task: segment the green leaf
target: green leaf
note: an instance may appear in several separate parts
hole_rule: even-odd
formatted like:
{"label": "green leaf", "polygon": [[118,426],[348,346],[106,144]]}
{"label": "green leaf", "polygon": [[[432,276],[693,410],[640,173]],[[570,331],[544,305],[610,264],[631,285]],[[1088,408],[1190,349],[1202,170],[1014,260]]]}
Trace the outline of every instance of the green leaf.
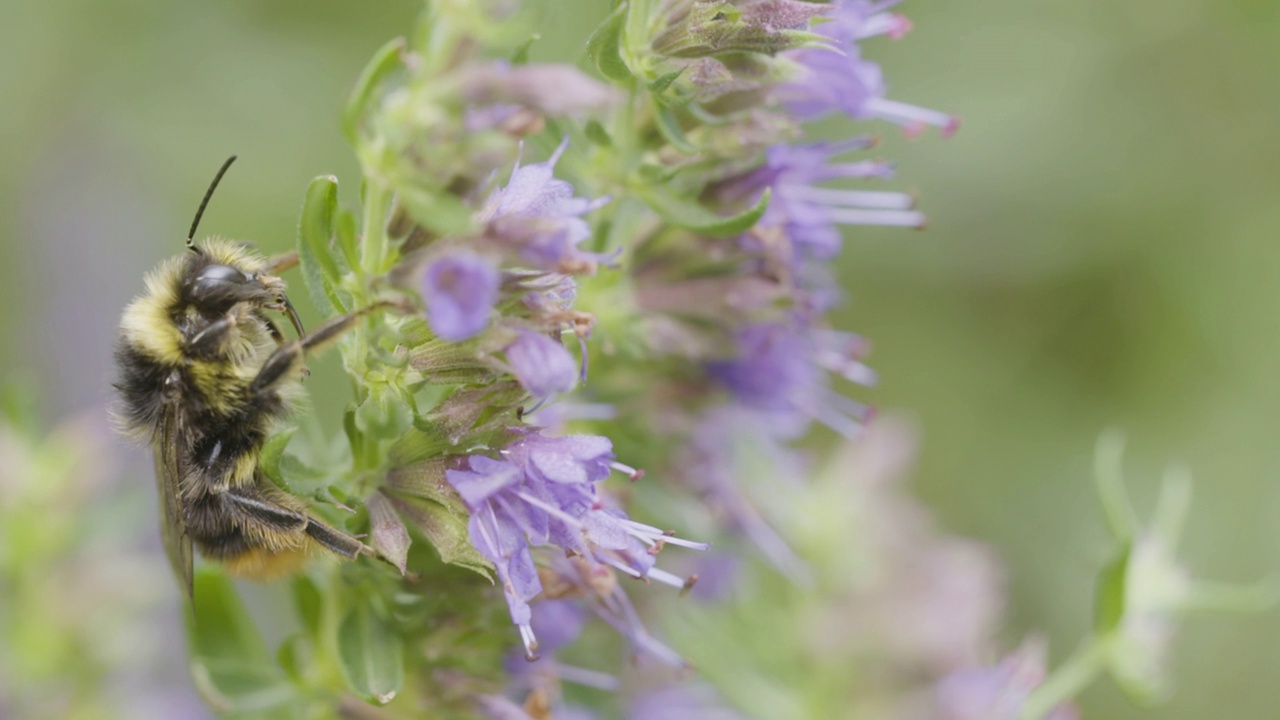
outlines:
{"label": "green leaf", "polygon": [[284,640],[277,651],[277,661],[287,676],[296,683],[305,683],[306,668],[311,664],[314,653],[312,644],[308,636],[300,633],[295,633]]}
{"label": "green leaf", "polygon": [[348,268],[359,266],[360,261],[357,246],[357,221],[354,214],[350,210],[342,209],[338,212],[336,225],[337,243]]}
{"label": "green leaf", "polygon": [[368,701],[383,704],[390,702],[400,690],[404,681],[404,650],[401,638],[373,606],[370,597],[360,595],[341,621],[338,633],[338,653],[343,675],[352,691]]}
{"label": "green leaf", "polygon": [[595,144],[602,147],[612,147],[612,140],[607,131],[597,120],[589,120],[584,127],[586,137]]}
{"label": "green leaf", "polygon": [[684,69],[667,73],[650,82],[648,85],[649,90],[661,101],[660,97],[665,90],[684,72]]}
{"label": "green leaf", "polygon": [[334,220],[337,207],[337,179],[331,176],[322,176],[314,179],[308,188],[298,226],[298,248],[304,278],[313,301],[319,308],[331,307],[339,313],[347,311],[350,299],[343,300],[337,288],[342,274],[331,252],[330,241],[335,235]]}
{"label": "green leaf", "polygon": [[313,637],[319,637],[321,628],[324,599],[319,588],[311,578],[305,575],[297,575],[292,582],[292,592],[296,609],[306,631]]}
{"label": "green leaf", "polygon": [[624,82],[632,79],[632,72],[620,55],[620,47],[625,16],[625,7],[620,7],[601,24],[590,37],[587,44],[587,55],[602,75],[609,79],[619,82]]}
{"label": "green leaf", "polygon": [[541,34],[534,33],[518,47],[512,55],[510,61],[511,65],[522,65],[527,63],[529,59],[529,51],[532,45],[537,41],[541,39]]}
{"label": "green leaf", "polygon": [[270,437],[262,447],[259,460],[259,466],[271,481],[284,489],[289,489],[280,472],[281,461],[286,447],[296,432],[297,427],[290,427]]}
{"label": "green leaf", "polygon": [[659,104],[656,108],[655,117],[657,127],[665,139],[675,148],[685,154],[694,154],[698,152],[699,148],[691,143],[681,128],[679,122],[670,108]]}
{"label": "green leaf", "polygon": [[1127,543],[1118,555],[1103,568],[1099,575],[1095,598],[1094,624],[1095,632],[1100,636],[1105,636],[1111,633],[1120,625],[1125,612],[1127,575],[1131,549]]}
{"label": "green leaf", "polygon": [[354,145],[358,143],[360,123],[366,113],[379,85],[394,71],[400,66],[400,58],[405,45],[404,38],[396,38],[383,45],[374,55],[361,73],[350,96],[343,114],[343,130],[349,142]]}
{"label": "green leaf", "polygon": [[193,601],[187,614],[187,628],[193,680],[202,696],[214,709],[228,713],[260,712],[273,709],[288,717],[284,710],[301,702],[296,692],[276,663],[264,640],[254,625],[230,580],[218,569],[200,566],[195,574]]}
{"label": "green leaf", "polygon": [[740,213],[730,216],[721,216],[701,205],[673,195],[666,189],[655,185],[644,189],[641,193],[647,204],[665,220],[672,225],[691,230],[713,237],[727,237],[739,234],[755,225],[766,211],[770,197],[769,189],[765,191],[755,205]]}

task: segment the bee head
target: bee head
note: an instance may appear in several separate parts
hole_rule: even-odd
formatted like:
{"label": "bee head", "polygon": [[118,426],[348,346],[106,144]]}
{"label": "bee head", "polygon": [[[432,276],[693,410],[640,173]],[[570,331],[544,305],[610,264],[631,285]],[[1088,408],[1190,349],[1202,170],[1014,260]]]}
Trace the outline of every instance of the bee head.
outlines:
{"label": "bee head", "polygon": [[274,275],[250,271],[237,266],[232,259],[223,260],[199,247],[189,258],[182,285],[181,302],[209,319],[225,314],[238,304],[246,303],[254,307],[278,311],[286,314],[301,336],[302,330],[300,321],[285,292],[284,282]]}
{"label": "bee head", "polygon": [[[192,307],[207,318],[223,314],[239,303],[247,302],[257,307],[263,307],[286,313],[300,337],[304,331],[299,318],[284,291],[284,282],[274,275],[246,270],[237,267],[244,258],[239,252],[215,243],[199,247],[194,240],[195,232],[211,197],[221,179],[236,158],[233,154],[221,166],[206,192],[198,208],[187,236],[186,245],[190,252],[182,283],[182,304]],[[222,248],[221,253],[214,248]]]}

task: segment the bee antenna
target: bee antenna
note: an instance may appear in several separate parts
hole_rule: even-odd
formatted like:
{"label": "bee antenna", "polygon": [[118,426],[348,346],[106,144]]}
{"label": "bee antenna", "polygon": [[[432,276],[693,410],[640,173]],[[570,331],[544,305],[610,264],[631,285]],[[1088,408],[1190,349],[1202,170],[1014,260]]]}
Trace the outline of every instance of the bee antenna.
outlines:
{"label": "bee antenna", "polygon": [[230,166],[238,157],[232,154],[222,165],[213,179],[204,196],[198,208],[187,236],[186,243],[188,249],[192,251],[196,251],[194,242],[194,238],[198,225],[215,189]]}

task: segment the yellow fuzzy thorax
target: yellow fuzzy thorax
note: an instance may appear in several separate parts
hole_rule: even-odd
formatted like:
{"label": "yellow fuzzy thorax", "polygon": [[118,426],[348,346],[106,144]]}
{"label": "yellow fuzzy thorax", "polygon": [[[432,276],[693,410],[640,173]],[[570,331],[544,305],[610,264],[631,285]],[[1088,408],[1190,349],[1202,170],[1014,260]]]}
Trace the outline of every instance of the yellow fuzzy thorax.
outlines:
{"label": "yellow fuzzy thorax", "polygon": [[[146,276],[144,293],[126,307],[121,322],[123,340],[165,366],[186,367],[197,389],[210,408],[218,412],[234,412],[243,401],[245,391],[276,346],[262,322],[245,307],[238,309],[240,323],[226,341],[226,359],[193,362],[185,355],[183,335],[175,319],[180,290],[188,260],[187,254],[170,257]],[[267,266],[267,261],[259,254],[234,241],[215,237],[199,241],[198,248],[216,263],[233,267],[251,276],[259,275]],[[281,384],[281,396],[290,405],[300,391],[287,382]],[[251,474],[251,467],[237,472],[235,481]],[[267,280],[283,285],[279,278],[260,276]],[[185,308],[187,314],[196,314],[195,308]]]}
{"label": "yellow fuzzy thorax", "polygon": [[[179,287],[187,259],[186,254],[170,257],[145,277],[146,292],[134,300],[126,307],[120,324],[125,341],[141,349],[148,355],[167,365],[179,365],[183,363],[182,337],[170,314],[178,298]],[[242,244],[221,238],[209,238],[198,243],[202,251],[219,263],[236,268],[247,274],[259,273],[267,264],[262,256],[245,248]]]}

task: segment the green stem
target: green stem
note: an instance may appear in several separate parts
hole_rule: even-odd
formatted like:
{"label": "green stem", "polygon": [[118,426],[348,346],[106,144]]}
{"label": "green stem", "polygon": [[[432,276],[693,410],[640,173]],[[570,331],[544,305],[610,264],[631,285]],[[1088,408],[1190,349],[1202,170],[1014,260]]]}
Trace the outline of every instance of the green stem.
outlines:
{"label": "green stem", "polygon": [[366,186],[363,221],[364,241],[362,248],[361,265],[366,275],[377,276],[381,274],[385,265],[388,244],[386,231],[388,195],[387,191],[380,181],[372,176],[366,175]]}
{"label": "green stem", "polygon": [[1054,671],[1045,681],[1032,692],[1025,702],[1019,715],[1019,720],[1040,720],[1057,706],[1075,697],[1102,672],[1109,648],[1109,639],[1090,636],[1080,648]]}

